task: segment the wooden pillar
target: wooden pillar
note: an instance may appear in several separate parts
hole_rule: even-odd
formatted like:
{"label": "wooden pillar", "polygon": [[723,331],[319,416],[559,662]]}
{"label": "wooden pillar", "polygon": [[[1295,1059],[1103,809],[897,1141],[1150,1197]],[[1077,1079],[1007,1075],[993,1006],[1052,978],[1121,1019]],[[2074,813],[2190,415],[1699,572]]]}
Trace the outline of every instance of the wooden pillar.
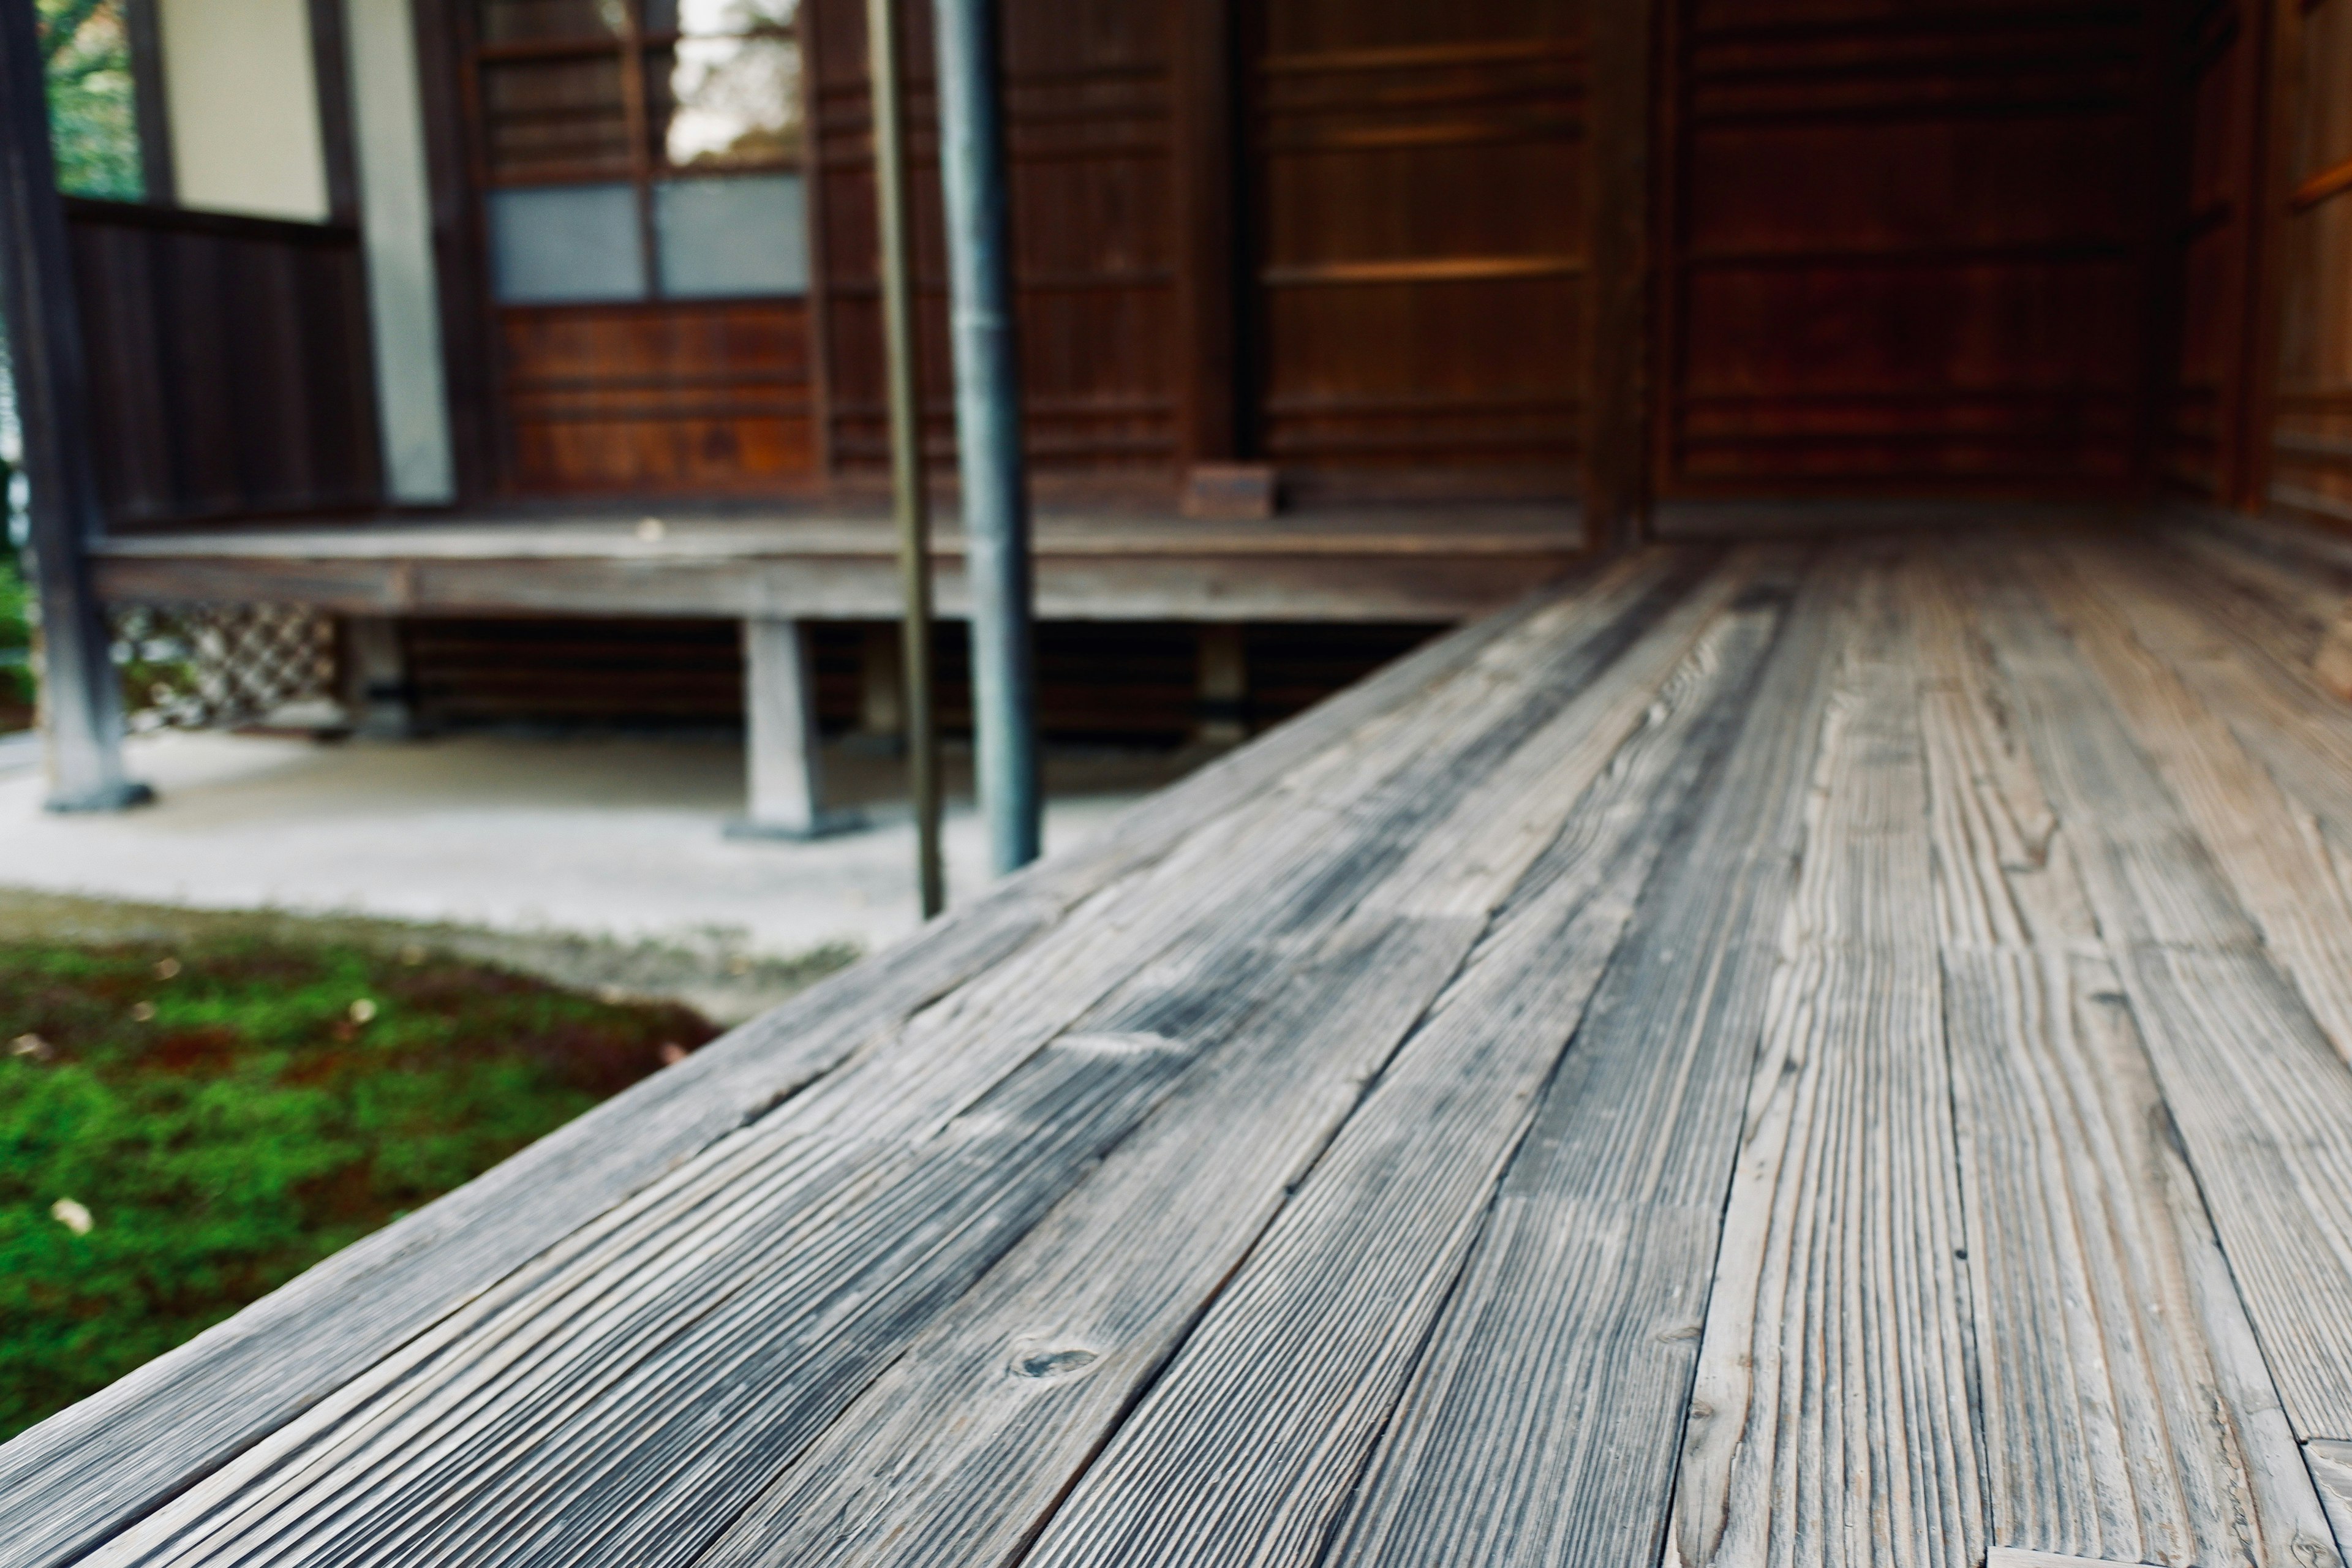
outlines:
{"label": "wooden pillar", "polygon": [[824,809],[814,693],[804,628],[798,621],[756,618],[744,623],[748,818],[730,829],[731,836],[807,839],[854,826],[856,817]]}
{"label": "wooden pillar", "polygon": [[397,620],[388,616],[353,616],[343,618],[341,639],[342,702],[352,731],[364,738],[394,740],[409,738],[415,731],[414,704],[404,649]]}
{"label": "wooden pillar", "polygon": [[1650,244],[1654,164],[1654,0],[1594,0],[1588,9],[1587,170],[1590,339],[1586,395],[1584,519],[1588,544],[1605,551],[1631,547],[1644,536],[1649,502],[1647,363],[1651,336]]}
{"label": "wooden pillar", "polygon": [[5,267],[5,304],[29,490],[36,586],[42,619],[42,708],[47,735],[50,810],[117,810],[152,798],[152,791],[126,777],[121,752],[121,700],[86,548],[102,528],[90,442],[87,384],[62,206],[57,191],[46,96],[46,76],[32,0],[0,0],[0,267]]}
{"label": "wooden pillar", "polygon": [[1013,271],[1013,231],[997,5],[991,0],[933,0],[940,155],[950,279],[950,312],[970,628],[977,794],[994,873],[1005,875],[1036,859],[1042,847],[1043,797],[1037,738],[1030,523]]}

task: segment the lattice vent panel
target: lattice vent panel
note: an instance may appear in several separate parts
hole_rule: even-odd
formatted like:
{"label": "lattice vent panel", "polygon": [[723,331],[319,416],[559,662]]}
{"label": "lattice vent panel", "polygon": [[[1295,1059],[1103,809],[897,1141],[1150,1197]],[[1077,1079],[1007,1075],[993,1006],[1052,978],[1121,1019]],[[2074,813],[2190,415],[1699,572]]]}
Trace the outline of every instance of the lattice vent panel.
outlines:
{"label": "lattice vent panel", "polygon": [[336,659],[331,617],[300,605],[126,606],[111,613],[115,661],[124,672],[126,701],[133,729],[223,727],[261,721],[289,704],[332,698],[335,688]]}

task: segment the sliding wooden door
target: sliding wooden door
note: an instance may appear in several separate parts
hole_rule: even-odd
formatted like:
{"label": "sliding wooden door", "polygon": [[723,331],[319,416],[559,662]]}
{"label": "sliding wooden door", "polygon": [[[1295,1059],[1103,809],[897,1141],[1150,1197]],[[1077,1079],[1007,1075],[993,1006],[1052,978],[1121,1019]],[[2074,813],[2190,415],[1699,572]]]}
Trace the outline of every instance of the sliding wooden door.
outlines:
{"label": "sliding wooden door", "polygon": [[1582,67],[1578,11],[1559,0],[1257,0],[1240,27],[1247,158],[1244,346],[1256,450],[1281,469],[1293,492],[1567,495],[1576,488],[1585,355]]}

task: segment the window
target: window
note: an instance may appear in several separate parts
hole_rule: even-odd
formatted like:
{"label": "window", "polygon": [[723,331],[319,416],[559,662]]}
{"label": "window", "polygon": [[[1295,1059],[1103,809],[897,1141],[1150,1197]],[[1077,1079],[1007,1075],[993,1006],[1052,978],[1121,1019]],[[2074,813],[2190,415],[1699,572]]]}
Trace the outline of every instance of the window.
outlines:
{"label": "window", "polygon": [[803,292],[808,269],[801,174],[801,52],[794,28],[796,0],[479,0],[476,65],[494,293],[501,302],[517,304],[770,296]]}
{"label": "window", "polygon": [[59,189],[72,195],[138,201],[144,193],[130,43],[121,0],[38,0],[37,10],[47,71],[49,114]]}

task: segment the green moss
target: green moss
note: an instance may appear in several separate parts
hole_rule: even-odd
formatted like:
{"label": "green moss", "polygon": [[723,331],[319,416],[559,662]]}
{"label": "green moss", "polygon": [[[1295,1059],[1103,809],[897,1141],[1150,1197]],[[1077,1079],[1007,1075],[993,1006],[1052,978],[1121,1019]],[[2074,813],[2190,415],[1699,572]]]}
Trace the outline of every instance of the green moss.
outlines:
{"label": "green moss", "polygon": [[[692,1049],[716,1031],[677,1005],[605,1003],[478,964],[429,957],[416,963],[351,948],[234,940],[208,947],[0,945],[0,1439],[121,1376],[360,1237],[461,1183],[662,1064],[665,1046]],[[85,1233],[57,1216],[60,1199],[82,1205],[91,1220]]]}
{"label": "green moss", "polygon": [[[0,545],[0,733],[29,724],[33,701],[33,678],[28,662],[30,637],[28,590],[14,554]],[[5,482],[5,464],[0,464],[0,482]]]}

